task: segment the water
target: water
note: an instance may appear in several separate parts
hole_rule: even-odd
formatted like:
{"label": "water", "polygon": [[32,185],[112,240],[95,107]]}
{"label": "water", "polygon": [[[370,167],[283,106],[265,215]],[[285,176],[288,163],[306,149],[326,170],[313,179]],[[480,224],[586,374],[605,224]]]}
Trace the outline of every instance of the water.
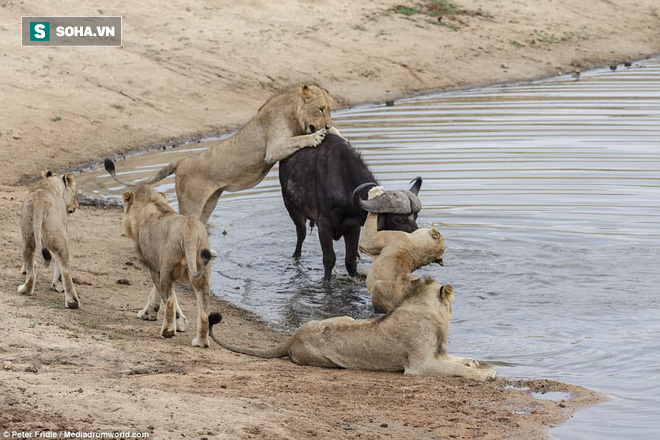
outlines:
{"label": "water", "polygon": [[[546,81],[448,93],[395,102],[393,107],[371,106],[335,113],[335,124],[364,156],[381,183],[390,189],[404,188],[415,175],[423,175],[421,227],[438,226],[446,240],[445,268],[434,266],[421,271],[457,288],[449,351],[506,364],[496,367],[502,376],[548,378],[590,387],[610,397],[610,401],[583,411],[550,434],[557,439],[607,439],[656,438],[660,432],[660,245],[660,60],[651,60],[612,72],[606,69],[588,72],[577,79],[564,77]],[[321,250],[315,233],[307,237],[300,265],[290,259],[295,243],[295,230],[282,203],[276,169],[254,190],[223,195],[211,221],[212,244],[221,256],[213,262],[213,293],[259,314],[276,328],[291,329],[310,319],[345,314],[360,317],[370,316],[368,293],[362,283],[346,277],[343,265],[343,243],[337,243],[338,261],[333,283],[322,286]],[[204,145],[193,145],[132,158],[117,165],[131,179],[150,175],[172,157]],[[123,190],[100,171],[80,176],[80,186],[88,191],[117,196]],[[172,178],[157,187],[175,201]]]}

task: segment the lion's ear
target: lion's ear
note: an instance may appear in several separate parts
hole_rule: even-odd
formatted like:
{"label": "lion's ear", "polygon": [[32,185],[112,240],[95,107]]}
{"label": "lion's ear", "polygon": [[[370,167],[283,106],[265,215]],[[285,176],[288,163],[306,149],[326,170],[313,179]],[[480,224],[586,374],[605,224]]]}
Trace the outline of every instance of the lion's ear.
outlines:
{"label": "lion's ear", "polygon": [[122,202],[128,207],[132,204],[134,197],[133,193],[129,191],[127,191],[123,193],[122,198]]}
{"label": "lion's ear", "polygon": [[440,232],[435,228],[431,228],[429,231],[430,234],[433,239],[439,239],[441,236]]}
{"label": "lion's ear", "polygon": [[63,177],[63,181],[65,185],[66,186],[70,186],[74,184],[75,183],[74,176],[72,173],[66,173]]}
{"label": "lion's ear", "polygon": [[42,177],[45,178],[51,177],[53,174],[50,170],[46,169],[45,168],[42,172]]}
{"label": "lion's ear", "polygon": [[449,299],[449,301],[452,301],[454,297],[454,290],[452,285],[442,285],[439,292],[441,298],[445,299]]}
{"label": "lion's ear", "polygon": [[312,99],[314,96],[313,92],[309,86],[305,84],[300,86],[300,92],[302,96],[305,101]]}

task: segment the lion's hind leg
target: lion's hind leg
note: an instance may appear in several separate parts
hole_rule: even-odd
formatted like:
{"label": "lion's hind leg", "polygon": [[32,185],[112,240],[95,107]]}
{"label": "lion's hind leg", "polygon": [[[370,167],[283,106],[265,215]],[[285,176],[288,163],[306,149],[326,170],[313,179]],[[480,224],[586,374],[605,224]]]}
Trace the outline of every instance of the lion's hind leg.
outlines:
{"label": "lion's hind leg", "polygon": [[198,309],[197,328],[197,335],[191,344],[193,346],[206,348],[210,346],[209,339],[209,329],[208,306],[210,295],[210,289],[208,276],[209,272],[207,267],[206,273],[197,279],[193,280],[193,287],[195,291]]}
{"label": "lion's hind leg", "polygon": [[26,278],[24,283],[18,287],[18,293],[32,295],[36,281],[36,267],[34,255],[36,249],[28,243],[24,245],[23,256],[23,267],[25,271]]}
{"label": "lion's hind leg", "polygon": [[402,298],[402,289],[394,282],[381,280],[377,280],[374,284],[371,290],[371,299],[374,310],[377,313],[386,313],[392,311],[401,300]]}
{"label": "lion's hind leg", "polygon": [[161,336],[165,338],[171,338],[175,336],[176,332],[176,304],[175,306],[176,299],[174,291],[174,286],[172,276],[172,268],[167,268],[161,272],[160,285],[160,289],[159,289],[165,307],[163,324],[161,330]]}
{"label": "lion's hind leg", "polygon": [[62,249],[60,246],[56,246],[53,253],[56,263],[59,267],[64,288],[65,298],[65,307],[71,309],[78,309],[80,305],[79,297],[76,292],[69,268],[68,267],[68,252],[66,249]]}

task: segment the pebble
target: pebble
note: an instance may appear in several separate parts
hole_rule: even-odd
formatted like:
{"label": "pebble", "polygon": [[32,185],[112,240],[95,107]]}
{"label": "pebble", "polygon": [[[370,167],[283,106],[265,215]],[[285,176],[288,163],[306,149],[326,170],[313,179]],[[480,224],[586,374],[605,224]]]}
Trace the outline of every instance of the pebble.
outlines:
{"label": "pebble", "polygon": [[27,367],[26,367],[24,371],[26,372],[37,373],[38,373],[38,369],[35,365],[31,365]]}
{"label": "pebble", "polygon": [[17,133],[16,132],[13,136],[13,139],[17,140],[20,139],[20,135]]}
{"label": "pebble", "polygon": [[11,371],[13,368],[13,363],[10,361],[5,361],[3,364],[3,369],[9,371]]}
{"label": "pebble", "polygon": [[386,423],[382,423],[381,422],[380,427],[385,428],[389,427],[388,426],[388,424]]}
{"label": "pebble", "polygon": [[123,279],[118,279],[116,282],[116,284],[125,285],[131,285],[130,281],[122,278]]}

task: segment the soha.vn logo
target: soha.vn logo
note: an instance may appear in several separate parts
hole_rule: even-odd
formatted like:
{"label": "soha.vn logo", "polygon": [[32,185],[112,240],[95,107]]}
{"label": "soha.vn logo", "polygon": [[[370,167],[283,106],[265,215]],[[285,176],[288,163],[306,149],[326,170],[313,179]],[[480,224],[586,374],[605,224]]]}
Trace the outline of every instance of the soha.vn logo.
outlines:
{"label": "soha.vn logo", "polygon": [[30,41],[50,41],[50,22],[30,22]]}

